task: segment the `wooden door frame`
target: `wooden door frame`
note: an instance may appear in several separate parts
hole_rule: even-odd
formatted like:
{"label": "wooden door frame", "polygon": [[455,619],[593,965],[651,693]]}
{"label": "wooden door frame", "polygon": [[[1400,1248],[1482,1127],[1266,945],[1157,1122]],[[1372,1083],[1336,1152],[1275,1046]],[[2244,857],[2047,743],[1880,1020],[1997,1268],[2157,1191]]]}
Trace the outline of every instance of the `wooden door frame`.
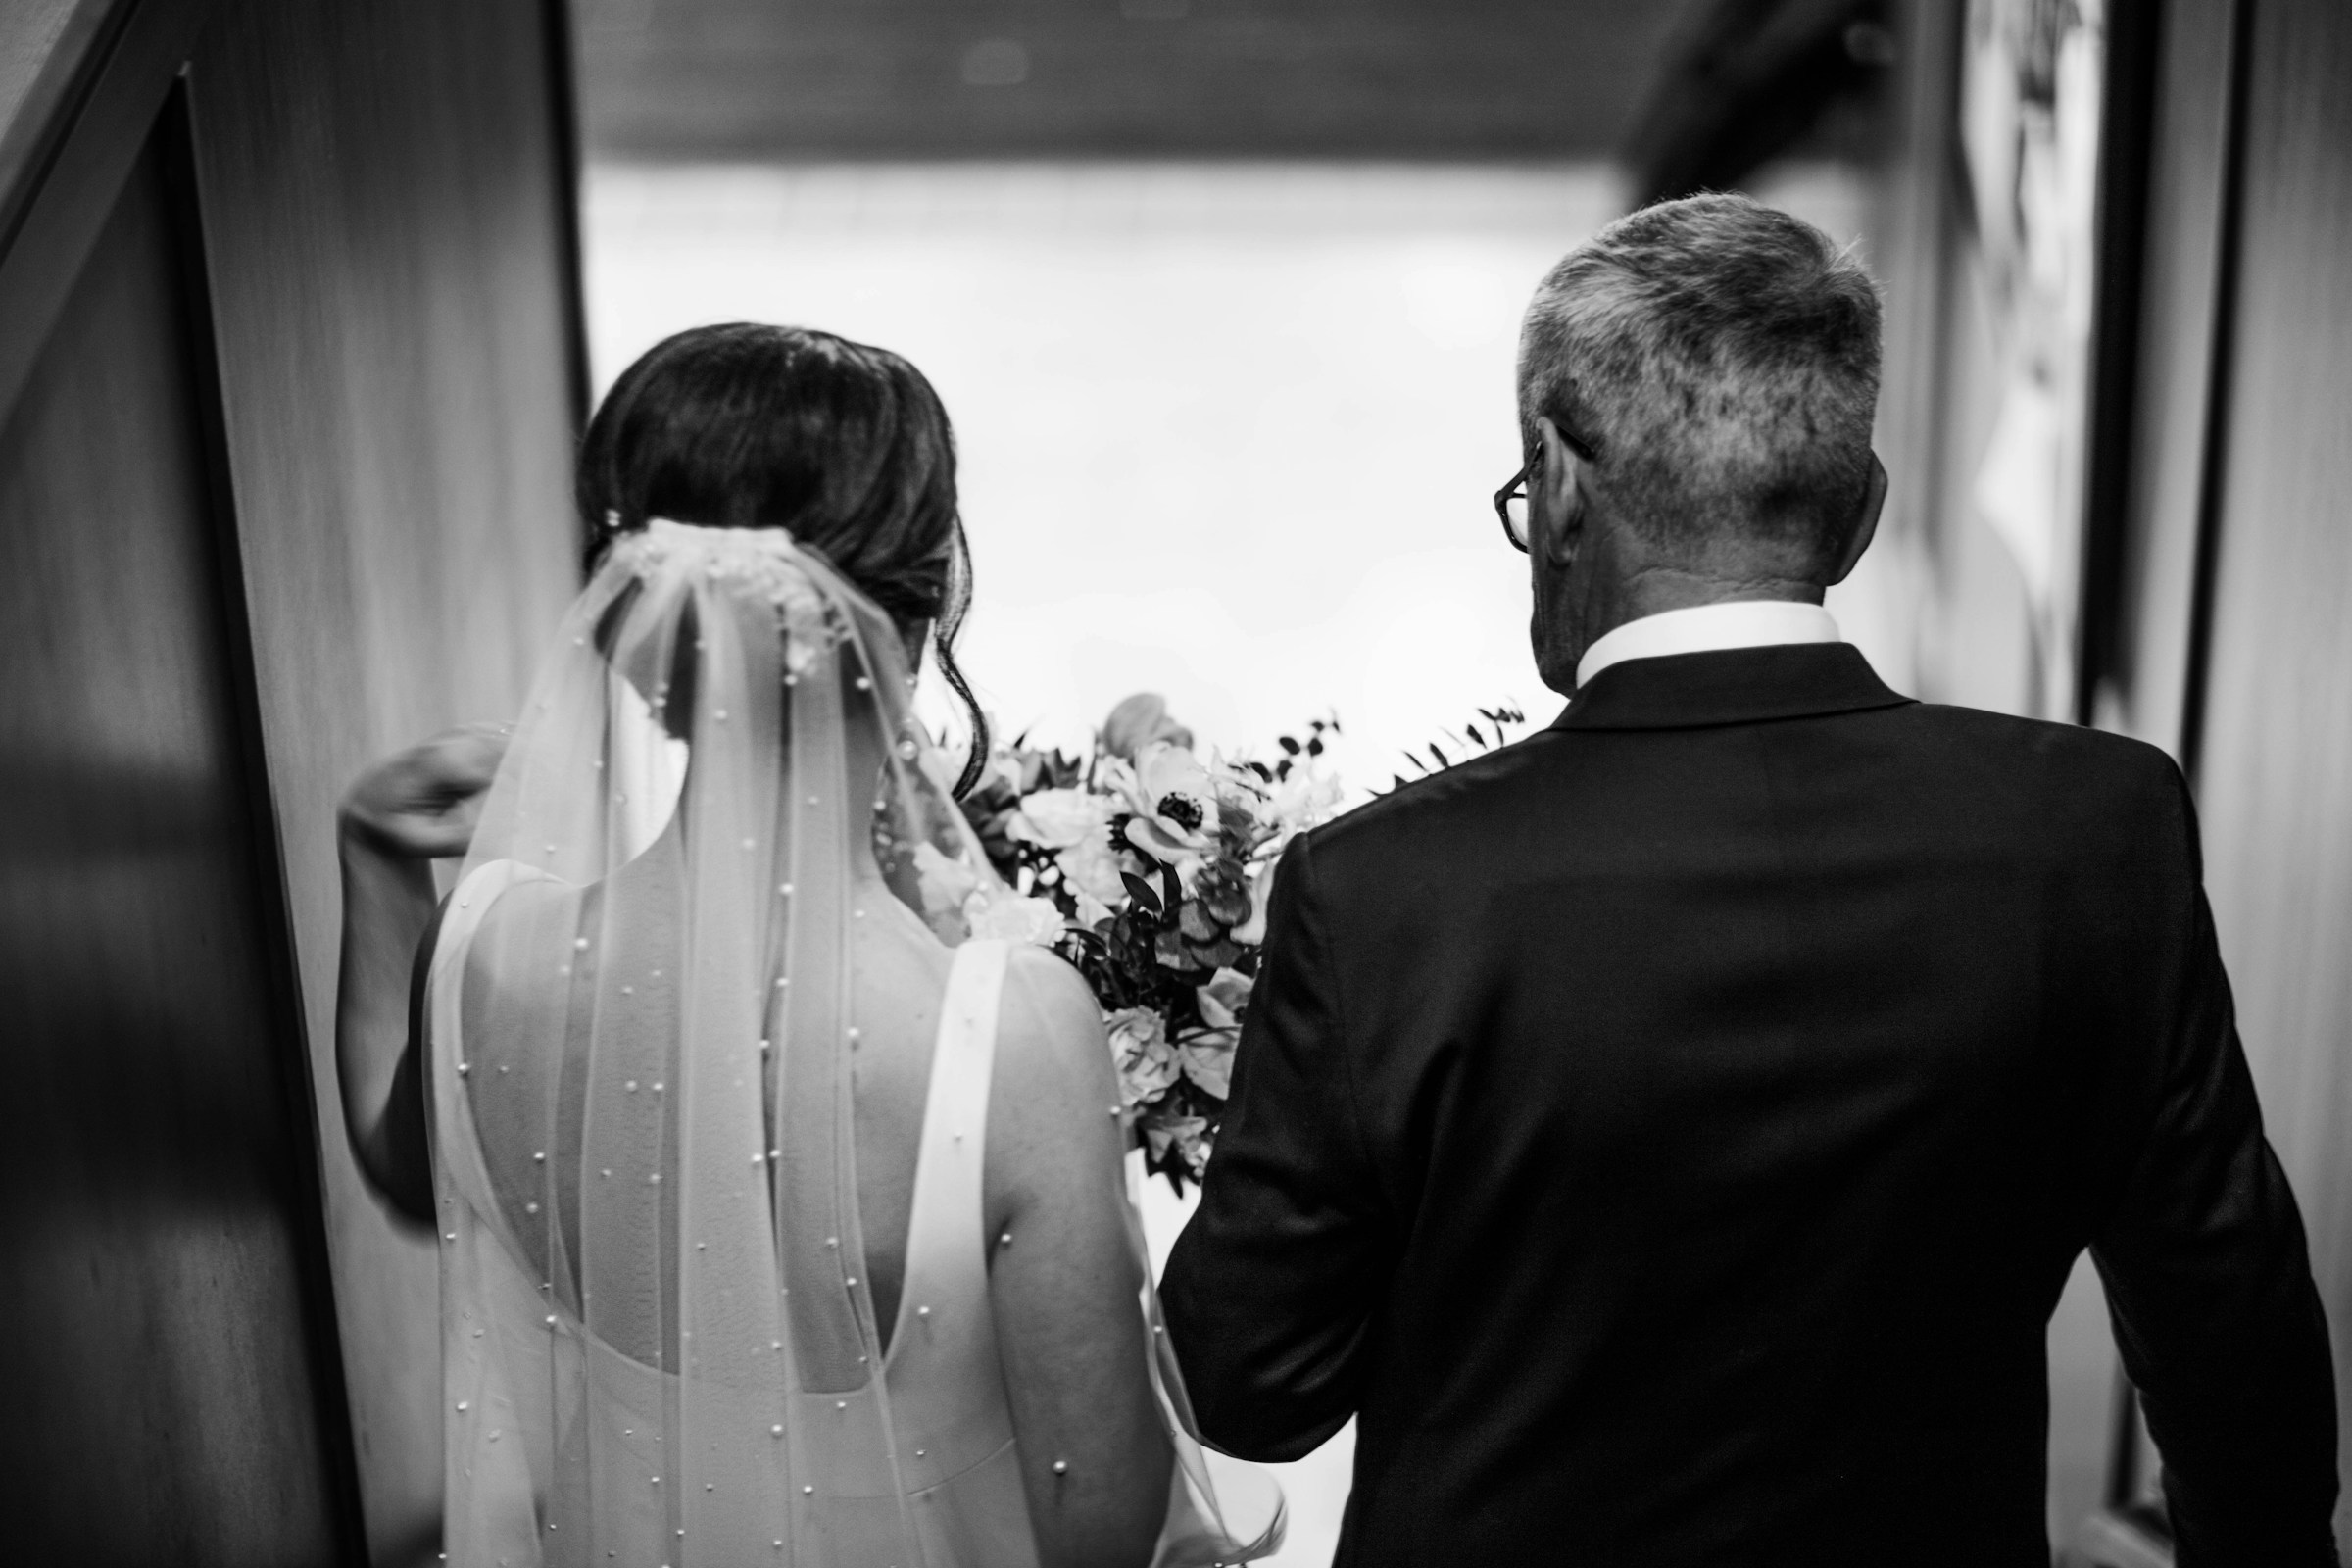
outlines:
{"label": "wooden door frame", "polygon": [[2163,5],[2156,0],[2112,6],[2107,14],[2095,197],[2092,315],[2073,717],[2078,724],[2096,724],[2099,687],[2115,672],[2124,654],[2126,564],[2139,408],[2138,387],[2149,186],[2153,166],[2153,126]]}
{"label": "wooden door frame", "polygon": [[[566,370],[575,428],[583,432],[592,409],[592,381],[585,323],[584,256],[579,201],[583,163],[575,28],[569,0],[540,0],[555,127],[556,176],[561,194],[558,209],[561,282],[566,326]],[[593,544],[583,525],[582,554]]]}
{"label": "wooden door frame", "polygon": [[2180,719],[2180,762],[2193,789],[2198,781],[2202,751],[2216,580],[2230,439],[2242,227],[2257,0],[2228,0],[2231,7],[2224,169],[2196,521],[2188,642]]}
{"label": "wooden door frame", "polygon": [[122,0],[104,22],[85,30],[80,58],[51,61],[43,72],[60,79],[54,94],[36,94],[32,112],[46,107],[57,122],[39,133],[44,152],[24,172],[20,186],[0,195],[0,421],[10,416],[48,336],[48,328],[63,306],[142,152],[214,7],[209,0]]}
{"label": "wooden door frame", "polygon": [[206,0],[131,0],[84,37],[85,57],[50,63],[78,88],[49,100],[59,120],[39,168],[0,202],[0,422],[10,418],[69,299],[141,158],[153,148],[161,162],[206,511],[209,589],[222,633],[222,682],[232,712],[228,756],[252,858],[249,864],[274,1079],[291,1166],[288,1193],[305,1370],[313,1396],[336,1562],[367,1562],[356,1446],[329,1261],[318,1127],[282,850],[263,730],[205,237],[186,68],[214,7]]}
{"label": "wooden door frame", "polygon": [[259,928],[253,933],[265,968],[279,1099],[289,1122],[293,1214],[305,1350],[328,1490],[326,1502],[339,1561],[355,1565],[367,1562],[363,1496],[330,1258],[319,1128],[281,830],[269,769],[242,541],[230,466],[226,416],[195,146],[195,125],[184,70],[174,74],[152,129],[162,156],[179,279],[212,544],[213,586],[223,628],[226,687],[233,711],[234,784],[245,815]]}

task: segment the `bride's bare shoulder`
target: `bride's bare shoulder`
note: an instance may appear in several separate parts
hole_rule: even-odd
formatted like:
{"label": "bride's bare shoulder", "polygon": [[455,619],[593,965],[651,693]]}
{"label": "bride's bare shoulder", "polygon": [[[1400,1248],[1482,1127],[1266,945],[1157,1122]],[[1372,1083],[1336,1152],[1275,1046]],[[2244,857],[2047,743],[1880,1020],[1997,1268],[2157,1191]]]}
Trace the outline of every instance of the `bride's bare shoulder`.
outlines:
{"label": "bride's bare shoulder", "polygon": [[1009,955],[1001,1024],[1001,1069],[1111,1084],[1112,1077],[1101,1010],[1085,981],[1068,962],[1045,949],[1021,946]]}
{"label": "bride's bare shoulder", "polygon": [[1002,1003],[992,1118],[1004,1116],[1012,1148],[1055,1152],[1061,1161],[1098,1146],[1103,1157],[1115,1160],[1119,1146],[1118,1125],[1109,1112],[1118,1096],[1099,1006],[1082,977],[1063,959],[1042,949],[1023,947],[1012,951]]}

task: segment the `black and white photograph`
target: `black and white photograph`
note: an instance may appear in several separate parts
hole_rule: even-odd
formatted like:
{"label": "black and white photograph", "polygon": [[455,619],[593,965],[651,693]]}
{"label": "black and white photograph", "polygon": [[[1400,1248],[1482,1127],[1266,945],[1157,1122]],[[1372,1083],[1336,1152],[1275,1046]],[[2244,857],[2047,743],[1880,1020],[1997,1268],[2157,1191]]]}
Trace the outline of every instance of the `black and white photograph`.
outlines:
{"label": "black and white photograph", "polygon": [[0,0],[0,1562],[133,1568],[2352,1568],[2352,7],[2339,0]]}

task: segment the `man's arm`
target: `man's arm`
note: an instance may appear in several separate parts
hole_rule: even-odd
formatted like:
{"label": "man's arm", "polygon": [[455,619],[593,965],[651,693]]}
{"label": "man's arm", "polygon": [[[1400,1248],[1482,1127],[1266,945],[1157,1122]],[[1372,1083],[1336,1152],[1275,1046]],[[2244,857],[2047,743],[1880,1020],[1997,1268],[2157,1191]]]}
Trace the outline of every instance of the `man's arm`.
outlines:
{"label": "man's arm", "polygon": [[2209,908],[2199,883],[2190,829],[2187,924],[2153,1126],[2118,1204],[2093,1244],[2127,1371],[2141,1393],[2151,1431],[2163,1455],[2180,1568],[2260,1563],[2277,1568],[2336,1568],[2331,1520],[2336,1492],[2334,1393],[2327,1325],[2310,1271],[2302,1223],[2283,1173],[2265,1138]]}
{"label": "man's arm", "polygon": [[1240,1458],[1278,1462],[1304,1455],[1342,1426],[1357,1407],[1371,1322],[1392,1265],[1392,1226],[1364,1147],[1307,837],[1291,847],[1275,880],[1262,967],[1247,1012],[1228,1102],[1198,1211],[1175,1246],[1162,1284],[1163,1305],[1196,1418],[1209,1442]]}

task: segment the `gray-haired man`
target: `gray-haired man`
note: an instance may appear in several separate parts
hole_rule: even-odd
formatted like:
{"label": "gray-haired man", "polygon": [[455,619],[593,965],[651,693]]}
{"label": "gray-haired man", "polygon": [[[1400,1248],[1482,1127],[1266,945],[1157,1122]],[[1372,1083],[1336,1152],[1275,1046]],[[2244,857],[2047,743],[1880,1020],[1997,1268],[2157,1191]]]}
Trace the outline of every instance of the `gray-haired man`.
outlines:
{"label": "gray-haired man", "polygon": [[1356,1474],[1339,1563],[2044,1567],[2045,1321],[2078,1253],[2092,1250],[2167,1465],[2181,1564],[2331,1565],[2334,1424],[2328,1343],[2294,1202],[2264,1140],[2203,894],[2189,796],[2162,753],[2099,733],[1912,702],[1885,687],[1820,606],[1867,546],[1886,485],[1868,443],[1879,367],[1879,302],[1859,269],[1801,221],[1737,197],[1701,197],[1634,214],[1559,264],[1530,309],[1520,364],[1526,468],[1497,504],[1531,564],[1538,666],[1572,702],[1550,729],[1320,828],[1289,852],[1203,1205],[1169,1263],[1164,1298],[1198,1416],[1211,1440],[1247,1458],[1296,1457],[1358,1415]]}

